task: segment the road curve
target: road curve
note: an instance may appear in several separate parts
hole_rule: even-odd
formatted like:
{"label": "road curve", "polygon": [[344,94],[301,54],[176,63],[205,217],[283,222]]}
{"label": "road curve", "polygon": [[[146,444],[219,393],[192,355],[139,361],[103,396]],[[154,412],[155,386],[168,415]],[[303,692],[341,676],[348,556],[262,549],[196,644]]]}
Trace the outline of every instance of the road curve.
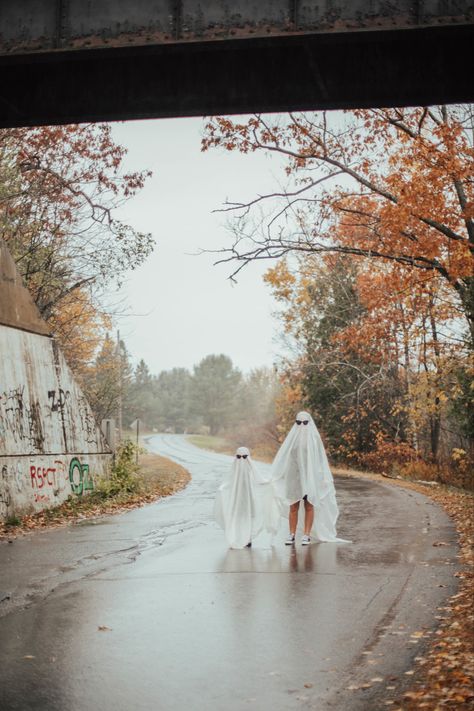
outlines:
{"label": "road curve", "polygon": [[1,590],[6,591],[0,612],[0,707],[5,711],[90,711],[202,711],[324,709],[378,711],[386,698],[399,694],[411,677],[406,674],[432,632],[436,610],[455,589],[455,533],[449,518],[432,501],[413,491],[361,479],[337,477],[336,485],[340,509],[339,536],[352,539],[352,544],[314,544],[306,548],[284,546],[286,524],[272,543],[264,534],[249,550],[227,550],[222,532],[212,520],[212,506],[216,488],[230,464],[229,456],[200,451],[179,435],[156,435],[148,440],[149,448],[182,464],[191,472],[192,482],[181,493],[140,509],[63,529],[35,534],[0,547]]}

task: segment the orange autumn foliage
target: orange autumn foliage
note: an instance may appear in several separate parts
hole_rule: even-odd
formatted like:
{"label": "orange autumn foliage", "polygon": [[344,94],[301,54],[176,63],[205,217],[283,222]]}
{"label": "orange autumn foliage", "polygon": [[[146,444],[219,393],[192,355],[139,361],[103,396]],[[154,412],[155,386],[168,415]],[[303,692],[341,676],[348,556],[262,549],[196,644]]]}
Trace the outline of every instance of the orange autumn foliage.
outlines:
{"label": "orange autumn foliage", "polygon": [[[289,183],[285,190],[260,196],[247,203],[230,202],[225,209],[237,215],[234,246],[223,250],[223,261],[248,261],[293,253],[301,254],[338,252],[392,264],[392,278],[400,271],[407,283],[424,285],[439,279],[453,295],[453,302],[467,325],[472,348],[474,341],[474,182],[474,151],[471,134],[473,119],[470,107],[440,107],[360,110],[334,116],[324,113],[291,114],[283,116],[253,116],[241,124],[220,116],[207,122],[202,148],[222,147],[243,152],[263,151],[281,158]],[[248,211],[265,204],[268,211],[259,233],[247,229]]]}
{"label": "orange autumn foliage", "polygon": [[60,303],[60,307],[54,310],[49,321],[68,363],[77,377],[82,380],[86,379],[91,365],[107,330],[111,328],[111,317],[104,313],[94,304],[88,291],[84,289],[78,289],[64,297]]}
{"label": "orange autumn foliage", "polygon": [[57,324],[62,302],[68,311],[72,304],[71,295],[77,293],[78,302],[82,302],[85,289],[89,290],[90,299],[98,305],[105,287],[120,281],[121,274],[140,265],[153,248],[151,235],[141,233],[119,220],[116,209],[143,188],[150,171],[127,172],[124,166],[126,149],[115,141],[111,125],[105,124],[74,125],[0,129],[0,237],[5,241],[30,292],[43,317]]}

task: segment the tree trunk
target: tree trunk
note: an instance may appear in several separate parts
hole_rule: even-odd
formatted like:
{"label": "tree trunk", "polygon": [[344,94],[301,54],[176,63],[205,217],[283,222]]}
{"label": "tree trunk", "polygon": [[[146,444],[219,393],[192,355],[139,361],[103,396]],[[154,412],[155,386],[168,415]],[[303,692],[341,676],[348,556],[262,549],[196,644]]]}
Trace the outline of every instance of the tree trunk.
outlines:
{"label": "tree trunk", "polygon": [[[438,461],[438,457],[441,430],[441,423],[440,400],[436,392],[434,399],[435,409],[435,414],[430,418],[431,442],[431,452],[434,463]],[[430,298],[430,311],[429,315],[430,321],[430,325],[433,341],[433,348],[435,357],[437,376],[440,376],[440,348],[436,322],[434,314],[434,308],[433,297],[431,293]],[[436,378],[436,387],[438,390],[438,378]]]}
{"label": "tree trunk", "polygon": [[[439,412],[430,418],[430,437],[431,453],[433,461],[435,464],[438,460],[439,447],[441,430],[441,418]],[[435,397],[435,404],[438,408],[439,402],[439,398]]]}
{"label": "tree trunk", "polygon": [[474,353],[474,277],[467,277],[463,279],[463,286],[458,291],[463,307],[469,330],[469,339],[467,345],[470,351]]}

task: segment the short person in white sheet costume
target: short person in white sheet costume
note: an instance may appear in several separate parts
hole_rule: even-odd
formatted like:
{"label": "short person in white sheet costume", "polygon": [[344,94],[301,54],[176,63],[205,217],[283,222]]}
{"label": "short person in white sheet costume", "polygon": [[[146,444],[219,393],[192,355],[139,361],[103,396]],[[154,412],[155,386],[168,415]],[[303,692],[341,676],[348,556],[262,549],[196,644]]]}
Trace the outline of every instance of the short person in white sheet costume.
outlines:
{"label": "short person in white sheet costume", "polygon": [[282,507],[289,506],[289,524],[290,534],[286,542],[288,545],[294,543],[298,519],[300,501],[303,500],[305,509],[303,545],[309,544],[311,531],[314,523],[316,538],[321,541],[343,542],[337,538],[336,523],[339,514],[333,480],[325,451],[320,435],[310,414],[304,411],[298,413],[294,424],[281,446],[272,465],[272,482],[275,494]]}
{"label": "short person in white sheet costume", "polygon": [[264,497],[268,499],[269,484],[263,480],[252,462],[249,450],[245,447],[239,447],[236,452],[230,472],[217,492],[214,510],[216,520],[224,530],[226,539],[231,548],[244,548],[250,545],[252,540],[259,534],[265,524]]}

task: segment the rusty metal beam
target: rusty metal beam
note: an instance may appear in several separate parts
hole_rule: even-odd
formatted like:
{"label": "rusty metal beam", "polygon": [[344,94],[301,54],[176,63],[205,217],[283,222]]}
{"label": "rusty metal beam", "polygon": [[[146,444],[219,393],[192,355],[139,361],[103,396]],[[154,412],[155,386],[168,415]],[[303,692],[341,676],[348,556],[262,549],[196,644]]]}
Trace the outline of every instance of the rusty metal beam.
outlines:
{"label": "rusty metal beam", "polygon": [[205,0],[95,0],[89,3],[82,0],[3,0],[0,4],[0,53],[27,53],[41,51],[101,48],[121,46],[137,46],[241,38],[284,36],[296,33],[356,32],[385,29],[389,30],[441,26],[462,25],[474,22],[474,0]]}

